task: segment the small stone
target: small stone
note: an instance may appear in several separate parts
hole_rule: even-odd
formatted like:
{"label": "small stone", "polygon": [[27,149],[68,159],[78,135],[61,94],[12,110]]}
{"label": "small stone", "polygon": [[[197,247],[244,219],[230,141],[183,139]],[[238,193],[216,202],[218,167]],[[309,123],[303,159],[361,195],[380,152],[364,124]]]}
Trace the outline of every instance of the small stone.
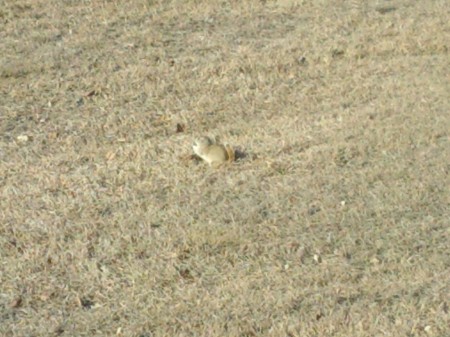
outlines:
{"label": "small stone", "polygon": [[376,257],[373,258],[369,261],[374,265],[378,265],[382,262]]}
{"label": "small stone", "polygon": [[20,135],[18,136],[17,137],[17,141],[22,142],[20,143],[25,143],[29,141],[30,137],[29,139],[29,136],[25,135]]}

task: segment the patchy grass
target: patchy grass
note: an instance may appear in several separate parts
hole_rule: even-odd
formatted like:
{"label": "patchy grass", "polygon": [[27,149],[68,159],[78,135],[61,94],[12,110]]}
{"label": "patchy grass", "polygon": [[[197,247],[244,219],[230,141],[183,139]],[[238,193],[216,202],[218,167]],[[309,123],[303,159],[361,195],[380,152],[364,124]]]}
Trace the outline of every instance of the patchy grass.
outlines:
{"label": "patchy grass", "polygon": [[[62,1],[24,0],[0,2],[0,336],[449,336],[450,255],[449,242],[450,194],[449,9],[447,1],[373,1],[360,6],[357,1]],[[216,170],[190,159],[192,139],[203,133],[219,137],[239,150],[241,160]]]}

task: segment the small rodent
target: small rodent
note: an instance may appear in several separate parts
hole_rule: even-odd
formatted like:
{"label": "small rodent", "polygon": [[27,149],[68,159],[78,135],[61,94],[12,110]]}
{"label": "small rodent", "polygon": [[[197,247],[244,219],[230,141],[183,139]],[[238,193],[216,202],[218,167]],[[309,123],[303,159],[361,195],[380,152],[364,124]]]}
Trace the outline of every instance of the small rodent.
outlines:
{"label": "small rodent", "polygon": [[212,138],[205,136],[195,140],[193,147],[194,153],[209,164],[210,166],[214,166],[222,164],[222,163],[234,161],[234,152],[232,148],[228,145],[217,144],[210,139]]}

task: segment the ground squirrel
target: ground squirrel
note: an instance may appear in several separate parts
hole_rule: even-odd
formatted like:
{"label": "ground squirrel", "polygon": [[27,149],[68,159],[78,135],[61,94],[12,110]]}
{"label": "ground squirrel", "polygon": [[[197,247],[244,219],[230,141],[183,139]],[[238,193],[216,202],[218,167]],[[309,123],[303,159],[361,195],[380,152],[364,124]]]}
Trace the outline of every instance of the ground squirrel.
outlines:
{"label": "ground squirrel", "polygon": [[229,162],[234,161],[235,158],[233,149],[228,145],[217,144],[208,137],[204,136],[196,140],[193,145],[193,149],[196,155],[205,161],[211,166],[219,165],[228,161]]}

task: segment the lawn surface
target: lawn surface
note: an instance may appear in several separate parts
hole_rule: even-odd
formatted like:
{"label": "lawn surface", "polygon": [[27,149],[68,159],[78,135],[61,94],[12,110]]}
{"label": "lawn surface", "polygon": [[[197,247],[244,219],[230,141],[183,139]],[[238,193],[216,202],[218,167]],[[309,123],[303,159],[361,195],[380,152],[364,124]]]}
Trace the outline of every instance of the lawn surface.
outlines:
{"label": "lawn surface", "polygon": [[[333,336],[450,336],[450,29],[448,0],[354,1],[118,1],[0,0],[0,336],[130,336],[134,337],[175,336],[306,337]],[[200,135],[210,135],[232,145],[238,155],[237,162],[214,169],[192,157],[192,142]]]}

